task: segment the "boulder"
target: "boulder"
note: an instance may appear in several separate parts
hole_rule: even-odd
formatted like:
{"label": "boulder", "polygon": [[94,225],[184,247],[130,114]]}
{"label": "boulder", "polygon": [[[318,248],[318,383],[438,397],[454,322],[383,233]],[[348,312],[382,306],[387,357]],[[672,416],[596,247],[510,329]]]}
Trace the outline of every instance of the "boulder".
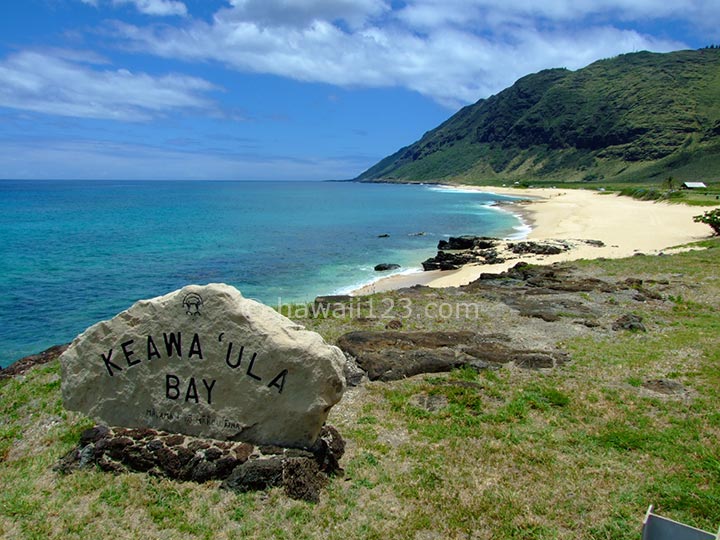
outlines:
{"label": "boulder", "polygon": [[375,271],[387,271],[397,269],[402,267],[398,264],[390,263],[383,263],[376,265],[374,268]]}
{"label": "boulder", "polygon": [[61,358],[63,402],[68,409],[79,411],[110,425],[139,428],[151,428],[203,437],[306,448],[314,443],[331,407],[340,400],[345,386],[343,371],[345,357],[338,348],[327,344],[318,334],[307,330],[260,303],[245,298],[234,288],[221,283],[204,286],[189,286],[164,296],[139,302],[110,320],[98,323],[76,338]]}
{"label": "boulder", "polygon": [[466,236],[454,237],[449,237],[448,241],[442,240],[438,242],[438,250],[468,250],[476,248],[481,249],[494,248],[497,244],[497,239],[485,237],[481,237],[465,235]]}
{"label": "boulder", "polygon": [[561,253],[570,249],[568,245],[555,243],[527,241],[524,241],[522,242],[512,243],[508,245],[509,249],[514,253],[519,254],[531,254],[552,255]]}
{"label": "boulder", "polygon": [[437,270],[452,270],[457,269],[466,264],[474,262],[477,262],[478,258],[471,253],[448,253],[443,251],[439,251],[436,256],[425,260],[422,264],[424,271]]}

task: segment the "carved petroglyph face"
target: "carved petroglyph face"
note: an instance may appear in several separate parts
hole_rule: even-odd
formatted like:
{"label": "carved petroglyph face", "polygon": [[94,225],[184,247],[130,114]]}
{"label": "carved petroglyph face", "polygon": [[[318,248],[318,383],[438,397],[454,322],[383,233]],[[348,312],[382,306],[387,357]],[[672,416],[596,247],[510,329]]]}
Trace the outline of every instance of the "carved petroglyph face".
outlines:
{"label": "carved petroglyph face", "polygon": [[197,316],[201,314],[201,308],[203,304],[203,299],[199,294],[195,293],[189,293],[184,297],[183,302],[183,306],[186,310],[186,314],[192,316]]}

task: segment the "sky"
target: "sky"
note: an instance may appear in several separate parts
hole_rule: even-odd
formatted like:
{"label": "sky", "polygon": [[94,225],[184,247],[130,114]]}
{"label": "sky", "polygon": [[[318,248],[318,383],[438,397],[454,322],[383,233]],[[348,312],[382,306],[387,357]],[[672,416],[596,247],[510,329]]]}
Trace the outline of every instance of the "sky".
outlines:
{"label": "sky", "polygon": [[575,70],[599,59],[641,50],[663,52],[720,43],[720,3],[716,0],[406,0],[0,0],[0,179],[108,179],[317,180],[353,178],[384,157],[419,138],[464,106],[503,90],[524,75],[557,66]]}

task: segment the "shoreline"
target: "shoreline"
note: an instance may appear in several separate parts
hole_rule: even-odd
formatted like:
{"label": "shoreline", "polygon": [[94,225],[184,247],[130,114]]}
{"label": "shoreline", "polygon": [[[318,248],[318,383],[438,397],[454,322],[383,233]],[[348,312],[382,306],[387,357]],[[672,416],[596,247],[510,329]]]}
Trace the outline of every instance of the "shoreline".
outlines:
{"label": "shoreline", "polygon": [[[703,212],[699,208],[685,205],[639,200],[604,192],[574,189],[543,188],[525,189],[470,186],[443,186],[449,189],[465,189],[518,197],[515,203],[502,202],[497,204],[502,210],[515,214],[529,229],[522,238],[507,237],[508,240],[558,240],[571,241],[575,244],[571,250],[555,255],[521,255],[498,264],[468,264],[456,270],[439,270],[382,277],[349,293],[355,297],[420,285],[436,288],[463,286],[479,278],[482,273],[499,273],[507,270],[519,262],[534,264],[549,264],[583,259],[622,258],[638,254],[657,255],[671,248],[710,237],[707,225],[693,222],[692,217]],[[587,239],[605,243],[602,247],[586,244]]]}

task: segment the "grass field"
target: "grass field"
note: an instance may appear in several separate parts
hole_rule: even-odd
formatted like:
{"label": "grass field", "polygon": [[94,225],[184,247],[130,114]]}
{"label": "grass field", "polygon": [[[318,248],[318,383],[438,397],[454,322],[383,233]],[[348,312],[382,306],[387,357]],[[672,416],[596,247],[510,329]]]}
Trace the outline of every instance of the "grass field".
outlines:
{"label": "grass field", "polygon": [[[645,508],[654,503],[657,512],[712,532],[720,525],[720,312],[720,240],[703,243],[708,249],[667,256],[576,263],[590,274],[610,279],[629,276],[669,283],[661,300],[641,304],[620,296],[604,300],[643,317],[650,331],[581,335],[556,344],[570,353],[573,361],[552,371],[531,371],[508,367],[492,371],[459,370],[448,374],[419,376],[391,383],[370,382],[348,392],[329,418],[348,441],[344,476],[333,479],[318,505],[286,499],[279,489],[241,495],[217,490],[217,482],[199,485],[134,474],[113,475],[93,470],[63,476],[51,470],[58,458],[71,449],[90,420],[61,408],[58,362],[36,368],[25,376],[0,382],[0,538],[140,538],[435,539],[638,539]],[[380,323],[351,317],[305,318],[301,321],[331,341],[350,329],[379,327]],[[471,322],[416,318],[405,322],[405,330],[474,328],[482,332],[490,314]],[[682,384],[683,391],[665,394],[651,388],[657,378]],[[464,295],[446,294],[444,302],[468,301]],[[398,292],[372,297],[400,299]]]}

